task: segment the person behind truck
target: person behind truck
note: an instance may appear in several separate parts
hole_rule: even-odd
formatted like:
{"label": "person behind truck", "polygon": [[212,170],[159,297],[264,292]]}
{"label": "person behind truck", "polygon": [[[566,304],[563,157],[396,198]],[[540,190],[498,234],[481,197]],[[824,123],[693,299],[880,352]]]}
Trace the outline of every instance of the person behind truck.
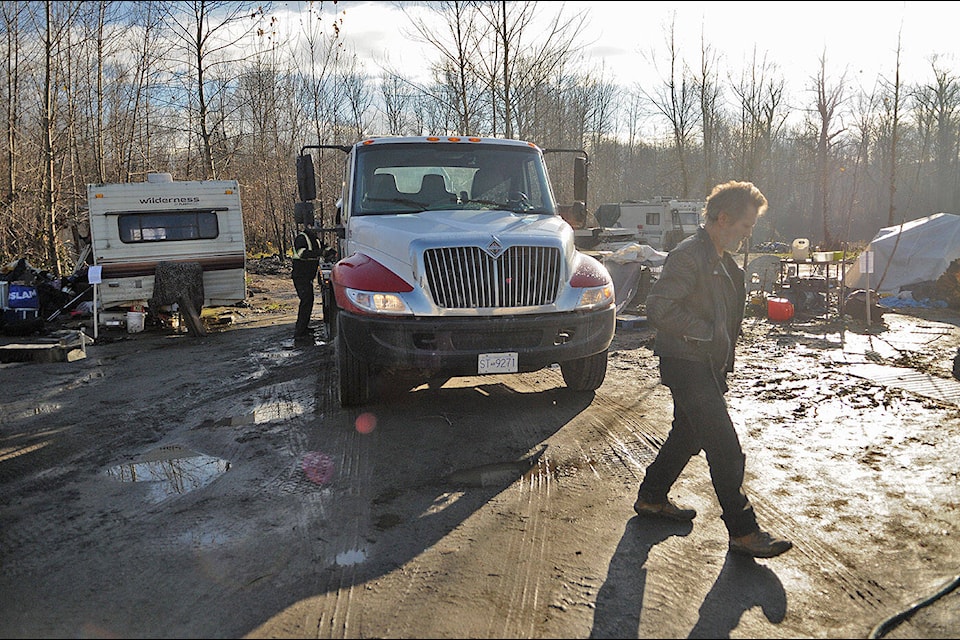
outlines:
{"label": "person behind truck", "polygon": [[673,425],[655,460],[647,468],[633,509],[639,516],[654,516],[679,521],[693,521],[697,511],[671,503],[668,493],[692,456],[704,450],[727,532],[730,552],[761,558],[776,557],[792,548],[792,542],[774,537],[759,528],[753,507],[742,489],[746,460],[724,398],[727,374],[733,370],[735,346],[741,329],[745,306],[744,274],[731,256],[750,235],[759,215],[769,206],[763,193],[750,182],[731,181],[715,187],[706,202],[705,223],[670,252],[646,300],[647,317],[657,330],[654,344],[662,383],[670,389],[673,401]]}
{"label": "person behind truck", "polygon": [[308,345],[313,343],[313,336],[309,328],[314,302],[314,283],[317,277],[320,259],[323,254],[324,247],[317,237],[315,229],[310,225],[305,225],[295,238],[293,246],[292,273],[293,284],[299,299],[298,313],[294,333],[294,341],[296,345]]}

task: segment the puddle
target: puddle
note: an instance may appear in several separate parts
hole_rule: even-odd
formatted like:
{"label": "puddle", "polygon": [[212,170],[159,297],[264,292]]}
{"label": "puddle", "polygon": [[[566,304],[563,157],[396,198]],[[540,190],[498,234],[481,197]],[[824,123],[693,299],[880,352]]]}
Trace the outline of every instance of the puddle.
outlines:
{"label": "puddle", "polygon": [[271,351],[261,352],[257,357],[265,359],[280,359],[292,357],[298,355],[298,351],[283,349],[279,351]]}
{"label": "puddle", "polygon": [[60,410],[62,406],[58,403],[44,403],[1,417],[0,422],[10,422],[27,418],[38,415],[44,415],[51,414]]}
{"label": "puddle", "polygon": [[312,403],[295,400],[282,400],[262,404],[245,414],[234,416],[225,417],[215,421],[209,420],[204,422],[201,426],[210,427],[235,426],[257,424],[281,420],[291,419],[302,415],[312,410]]}
{"label": "puddle", "polygon": [[152,502],[156,503],[172,496],[179,495],[204,487],[230,468],[229,461],[200,454],[176,445],[156,449],[143,456],[140,461],[116,466],[104,471],[108,477],[121,482],[141,482],[150,484],[148,499]]}
{"label": "puddle", "polygon": [[338,566],[350,566],[362,563],[366,560],[366,553],[362,550],[349,550],[338,554],[335,561]]}

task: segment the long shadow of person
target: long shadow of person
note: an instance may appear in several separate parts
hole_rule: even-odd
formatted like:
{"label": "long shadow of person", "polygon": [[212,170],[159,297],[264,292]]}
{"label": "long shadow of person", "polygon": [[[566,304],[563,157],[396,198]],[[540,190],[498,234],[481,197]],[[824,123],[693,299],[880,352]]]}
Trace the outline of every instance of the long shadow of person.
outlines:
{"label": "long shadow of person", "polygon": [[620,542],[611,559],[606,579],[598,592],[590,638],[622,638],[637,637],[645,587],[647,571],[645,565],[652,547],[672,536],[687,536],[692,530],[692,522],[681,523],[634,517],[627,522]]}
{"label": "long shadow of person", "polygon": [[699,619],[689,634],[688,638],[729,638],[731,631],[737,627],[744,612],[756,606],[760,606],[767,620],[773,623],[782,623],[786,613],[786,595],[781,582],[772,570],[747,557],[728,552],[723,566],[714,584],[706,596],[699,610]]}

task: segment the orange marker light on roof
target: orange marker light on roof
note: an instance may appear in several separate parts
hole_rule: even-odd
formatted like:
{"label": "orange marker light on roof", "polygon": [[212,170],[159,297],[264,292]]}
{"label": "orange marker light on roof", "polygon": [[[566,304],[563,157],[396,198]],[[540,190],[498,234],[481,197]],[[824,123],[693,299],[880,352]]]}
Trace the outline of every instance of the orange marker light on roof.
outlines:
{"label": "orange marker light on roof", "polygon": [[439,140],[439,138],[437,137],[427,137],[426,140],[432,142],[440,141]]}
{"label": "orange marker light on roof", "polygon": [[470,141],[473,142],[480,142],[481,140],[481,138],[477,137],[472,137],[467,139]]}
{"label": "orange marker light on roof", "polygon": [[455,142],[459,142],[461,138],[457,137],[450,137],[449,136],[448,141]]}
{"label": "orange marker light on roof", "polygon": [[361,144],[367,145],[371,144],[375,141],[371,139],[369,139],[365,141]]}

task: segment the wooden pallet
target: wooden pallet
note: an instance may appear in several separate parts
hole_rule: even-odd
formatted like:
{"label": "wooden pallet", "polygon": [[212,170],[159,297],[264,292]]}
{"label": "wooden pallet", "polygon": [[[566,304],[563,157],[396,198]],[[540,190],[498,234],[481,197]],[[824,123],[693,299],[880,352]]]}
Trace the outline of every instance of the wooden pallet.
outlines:
{"label": "wooden pallet", "polygon": [[55,332],[49,336],[34,339],[30,342],[13,343],[0,346],[0,362],[8,363],[13,362],[39,362],[43,363],[62,362],[72,362],[86,357],[86,345],[92,343],[92,339],[87,336],[81,331],[64,330]]}

